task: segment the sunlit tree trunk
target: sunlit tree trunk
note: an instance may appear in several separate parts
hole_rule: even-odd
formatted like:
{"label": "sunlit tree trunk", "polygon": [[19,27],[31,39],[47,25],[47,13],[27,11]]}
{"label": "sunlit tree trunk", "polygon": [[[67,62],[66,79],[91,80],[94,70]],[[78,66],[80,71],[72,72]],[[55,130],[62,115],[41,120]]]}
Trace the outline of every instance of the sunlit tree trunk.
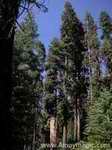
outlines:
{"label": "sunlit tree trunk", "polygon": [[[51,117],[50,120],[50,144],[56,146],[57,142],[57,122],[56,117]],[[50,149],[53,150],[53,148]]]}
{"label": "sunlit tree trunk", "polygon": [[78,97],[75,103],[74,112],[74,140],[77,142],[81,141],[80,140],[80,125],[81,127],[80,122],[80,100]]}

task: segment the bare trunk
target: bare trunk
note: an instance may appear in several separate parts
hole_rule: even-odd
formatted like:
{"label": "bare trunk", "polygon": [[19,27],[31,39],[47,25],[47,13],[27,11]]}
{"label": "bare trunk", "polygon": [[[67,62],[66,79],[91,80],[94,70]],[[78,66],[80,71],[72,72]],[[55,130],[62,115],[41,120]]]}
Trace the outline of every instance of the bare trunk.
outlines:
{"label": "bare trunk", "polygon": [[74,119],[72,117],[68,123],[67,130],[68,128],[68,135],[71,135],[69,136],[73,138],[74,136]]}
{"label": "bare trunk", "polygon": [[80,100],[81,99],[77,98],[75,103],[74,110],[74,140],[77,142],[81,141],[80,140]]}
{"label": "bare trunk", "polygon": [[[56,146],[57,142],[57,122],[56,117],[51,117],[50,120],[50,144]],[[53,148],[50,149],[53,150]]]}
{"label": "bare trunk", "polygon": [[[87,38],[87,44],[88,52],[89,56],[88,54],[89,60],[89,80],[90,84],[89,88],[88,99],[90,99],[90,104],[92,101],[92,95],[93,97],[92,92],[92,87],[93,89],[92,84],[92,71],[91,58],[91,51],[90,44]],[[87,35],[89,31],[88,30],[88,26],[87,29]],[[88,20],[87,23],[88,25]]]}
{"label": "bare trunk", "polygon": [[[63,89],[65,98],[67,99],[68,97],[66,86],[67,70],[65,70],[64,75]],[[63,145],[67,143],[67,124],[66,122],[63,126]],[[68,59],[66,55],[65,60],[65,66],[68,66]],[[62,148],[65,149],[67,148]]]}
{"label": "bare trunk", "polygon": [[76,105],[75,103],[74,110],[74,139],[76,142],[77,136],[77,116]]}
{"label": "bare trunk", "polygon": [[80,101],[78,97],[77,102],[77,142],[81,141],[80,140],[80,109],[79,104],[80,106]]}
{"label": "bare trunk", "polygon": [[[66,144],[67,144],[67,125],[66,123],[63,127],[63,145]],[[64,149],[66,149],[65,147]]]}
{"label": "bare trunk", "polygon": [[32,150],[35,150],[36,138],[36,129],[34,124],[33,138]]}
{"label": "bare trunk", "polygon": [[12,75],[12,57],[13,49],[14,31],[14,22],[17,15],[18,9],[18,1],[7,0],[2,0],[0,3],[0,47],[1,51],[0,58],[0,117],[1,121],[0,126],[1,124],[0,131],[0,135],[1,139],[0,144],[0,149],[3,150],[13,150],[12,145],[14,145],[15,144],[14,139],[12,141],[12,122],[10,112],[11,97],[12,89],[11,77]]}
{"label": "bare trunk", "polygon": [[[5,146],[8,145],[10,145],[11,135],[12,130],[11,132],[12,127],[11,122],[10,106],[11,100],[11,94],[12,90],[11,83],[12,66],[12,50],[13,40],[13,36],[12,39],[0,39],[0,47],[1,51],[0,58],[0,111],[1,125],[0,129],[1,143],[0,148],[1,150],[3,149],[7,150],[6,149],[10,150],[9,146]],[[8,144],[3,144],[3,143],[7,143]]]}

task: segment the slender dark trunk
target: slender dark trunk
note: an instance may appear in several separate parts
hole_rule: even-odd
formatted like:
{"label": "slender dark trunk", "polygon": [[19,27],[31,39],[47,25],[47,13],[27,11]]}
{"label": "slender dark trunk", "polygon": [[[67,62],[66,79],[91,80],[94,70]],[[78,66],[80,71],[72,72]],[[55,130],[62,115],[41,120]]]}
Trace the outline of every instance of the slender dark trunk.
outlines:
{"label": "slender dark trunk", "polygon": [[12,56],[13,50],[14,32],[14,25],[15,19],[17,15],[18,9],[18,1],[7,0],[2,0],[2,2],[0,2],[0,47],[1,51],[0,58],[0,120],[1,118],[0,123],[1,127],[0,128],[0,135],[1,139],[0,144],[0,149],[3,150],[12,150],[11,145],[13,144],[12,139],[12,127],[11,123],[12,123],[11,119],[10,108],[11,100],[12,84],[11,80],[12,72]]}
{"label": "slender dark trunk", "polygon": [[80,103],[80,99],[78,98],[77,98],[77,142],[80,142],[80,105],[79,107]]}
{"label": "slender dark trunk", "polygon": [[68,128],[67,126],[68,130],[68,135],[70,135],[70,137],[74,138],[74,118],[71,118],[69,122],[68,123]]}
{"label": "slender dark trunk", "polygon": [[76,111],[77,105],[76,107],[77,103],[75,101],[74,110],[74,139],[76,142],[77,136],[76,138],[77,132],[77,109]]}
{"label": "slender dark trunk", "polygon": [[36,126],[34,122],[33,136],[32,149],[33,150],[37,149],[36,148]]}

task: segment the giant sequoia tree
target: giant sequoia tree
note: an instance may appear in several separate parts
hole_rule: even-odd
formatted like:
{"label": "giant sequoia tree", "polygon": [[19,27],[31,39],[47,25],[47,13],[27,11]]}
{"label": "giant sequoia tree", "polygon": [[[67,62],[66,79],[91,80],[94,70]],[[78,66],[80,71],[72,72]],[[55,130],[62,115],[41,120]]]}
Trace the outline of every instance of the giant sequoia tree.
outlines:
{"label": "giant sequoia tree", "polygon": [[[0,44],[2,51],[1,50],[0,61],[0,66],[1,70],[0,77],[0,98],[1,102],[0,103],[0,115],[1,121],[0,136],[2,140],[1,141],[0,148],[3,149],[11,149],[10,144],[11,146],[11,128],[12,130],[11,123],[11,119],[9,111],[10,103],[12,88],[11,80],[12,72],[12,61],[13,45],[15,30],[15,25],[17,17],[18,17],[20,5],[25,3],[28,8],[31,3],[34,4],[34,2],[39,9],[42,6],[38,1],[34,0],[35,1],[29,0],[14,0],[16,1],[8,0],[0,0]],[[3,143],[7,143],[8,144],[3,144]],[[23,8],[25,9],[24,5]]]}
{"label": "giant sequoia tree", "polygon": [[[59,101],[61,98],[61,92],[60,87],[61,81],[60,74],[62,63],[61,63],[62,61],[60,55],[61,46],[60,48],[60,42],[59,40],[55,38],[51,43],[49,50],[49,53],[46,66],[46,71],[47,73],[45,85],[45,108],[48,114],[50,122],[50,142],[56,144],[57,140],[57,126],[58,110]],[[56,123],[53,123],[53,119],[54,121]],[[54,129],[52,132],[53,127]]]}
{"label": "giant sequoia tree", "polygon": [[[100,26],[102,30],[101,47],[99,43],[99,38],[95,22],[91,14],[87,13],[84,24],[85,30],[84,32],[83,27],[74,10],[69,2],[65,2],[64,11],[62,16],[61,35],[60,40],[54,38],[50,44],[48,56],[46,62],[46,71],[43,77],[45,58],[45,49],[43,44],[38,40],[38,28],[37,28],[33,17],[29,10],[31,8],[35,5],[40,9],[46,10],[43,4],[44,0],[0,0],[0,45],[1,47],[0,66],[1,71],[0,76],[0,117],[1,121],[0,134],[1,135],[0,150],[32,150],[39,149],[40,143],[45,142],[43,143],[49,142],[49,138],[52,145],[61,142],[64,144],[74,142],[80,142],[82,133],[82,128],[86,129],[85,130],[86,141],[94,143],[106,143],[112,145],[112,89],[111,91],[112,83],[112,18],[105,12],[101,12],[100,19]],[[100,79],[100,74],[101,64],[100,60],[103,60],[106,66],[107,74]],[[21,25],[18,24],[17,19],[25,11],[27,11],[29,15]],[[92,103],[89,108],[84,105],[87,100],[87,91],[89,91],[89,99]],[[82,122],[80,122],[85,120],[84,113],[85,111],[87,116],[86,128]],[[15,24],[17,23],[21,29],[17,28],[16,37],[15,34]],[[90,146],[90,149],[99,149]],[[86,58],[86,63],[85,65],[84,58]],[[12,65],[13,67],[13,75],[12,72]],[[101,84],[103,80],[103,87]],[[91,88],[88,89],[87,85]]]}
{"label": "giant sequoia tree", "polygon": [[72,7],[70,3],[68,2],[66,2],[64,12],[62,16],[61,36],[62,47],[64,56],[64,63],[65,67],[64,72],[64,93],[66,100],[72,107],[72,111],[74,112],[74,116],[72,116],[74,119],[74,138],[76,141],[80,141],[80,127],[81,103],[81,98],[83,91],[82,92],[83,88],[82,69],[82,65],[84,54],[85,49],[84,46],[84,33],[82,25]]}

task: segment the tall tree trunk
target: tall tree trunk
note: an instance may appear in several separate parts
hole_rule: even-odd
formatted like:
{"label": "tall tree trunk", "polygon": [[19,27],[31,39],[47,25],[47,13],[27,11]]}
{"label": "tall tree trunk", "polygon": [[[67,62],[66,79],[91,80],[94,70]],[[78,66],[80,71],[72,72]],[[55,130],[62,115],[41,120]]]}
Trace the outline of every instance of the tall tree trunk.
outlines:
{"label": "tall tree trunk", "polygon": [[80,100],[81,99],[77,98],[77,142],[80,142]]}
{"label": "tall tree trunk", "polygon": [[[64,124],[63,127],[63,145],[66,144],[67,144],[67,124]],[[66,149],[65,147],[64,149]]]}
{"label": "tall tree trunk", "polygon": [[12,72],[12,57],[13,49],[14,31],[14,25],[15,19],[17,15],[18,9],[18,1],[7,0],[2,0],[0,3],[0,47],[1,51],[0,58],[0,123],[1,127],[0,128],[0,135],[1,139],[0,144],[0,149],[3,150],[12,150],[11,145],[14,144],[11,139],[11,134],[12,124],[11,126],[12,120],[11,122],[10,107],[11,98],[12,86],[11,80]]}
{"label": "tall tree trunk", "polygon": [[80,140],[80,99],[78,98],[76,98],[76,101],[74,107],[74,140],[77,142],[81,141]]}
{"label": "tall tree trunk", "polygon": [[[65,98],[68,100],[68,96],[66,86],[67,70],[64,71],[64,76],[63,89]],[[64,123],[63,128],[63,145],[67,143],[67,123]],[[65,60],[65,66],[68,66],[68,57],[66,55]],[[66,149],[65,147],[64,149]],[[66,119],[66,118],[65,117],[65,119]]]}
{"label": "tall tree trunk", "polygon": [[[56,145],[57,143],[57,122],[56,117],[51,117],[50,120],[50,144],[52,145]],[[50,149],[53,150],[53,148]]]}
{"label": "tall tree trunk", "polygon": [[74,118],[71,118],[69,122],[68,123],[67,130],[68,128],[68,135],[70,135],[70,137],[74,138]]}
{"label": "tall tree trunk", "polygon": [[36,146],[35,148],[36,144],[36,127],[34,126],[36,126],[34,122],[33,136],[32,149],[33,150],[35,150]]}
{"label": "tall tree trunk", "polygon": [[76,142],[77,136],[77,109],[76,111],[77,105],[76,107],[77,104],[75,102],[74,109],[74,139]]}
{"label": "tall tree trunk", "polygon": [[[7,149],[9,150],[10,149],[8,145],[9,145],[11,138],[11,119],[10,110],[11,94],[12,88],[11,81],[12,65],[12,54],[13,36],[9,39],[0,39],[0,46],[1,50],[0,59],[0,123],[1,127],[0,128],[1,143],[0,148],[1,150],[4,149],[6,150]],[[7,143],[8,144],[3,144],[3,143]]]}

